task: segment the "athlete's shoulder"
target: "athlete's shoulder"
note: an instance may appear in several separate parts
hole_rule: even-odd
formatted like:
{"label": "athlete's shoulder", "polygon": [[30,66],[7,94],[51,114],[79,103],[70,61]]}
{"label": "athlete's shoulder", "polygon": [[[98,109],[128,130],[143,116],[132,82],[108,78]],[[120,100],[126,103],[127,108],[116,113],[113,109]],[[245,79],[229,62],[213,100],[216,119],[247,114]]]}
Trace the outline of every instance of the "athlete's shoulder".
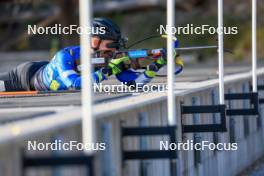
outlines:
{"label": "athlete's shoulder", "polygon": [[62,52],[65,53],[69,54],[72,58],[77,59],[80,57],[80,46],[70,46],[65,48],[64,49],[63,47]]}
{"label": "athlete's shoulder", "polygon": [[55,55],[54,59],[59,60],[68,58],[68,59],[72,58],[70,59],[75,59],[79,57],[80,53],[80,47],[78,46],[68,46],[70,47],[66,47],[58,51]]}
{"label": "athlete's shoulder", "polygon": [[78,45],[74,46],[69,46],[62,49],[62,50],[67,51],[73,50],[74,51],[80,50],[80,46]]}

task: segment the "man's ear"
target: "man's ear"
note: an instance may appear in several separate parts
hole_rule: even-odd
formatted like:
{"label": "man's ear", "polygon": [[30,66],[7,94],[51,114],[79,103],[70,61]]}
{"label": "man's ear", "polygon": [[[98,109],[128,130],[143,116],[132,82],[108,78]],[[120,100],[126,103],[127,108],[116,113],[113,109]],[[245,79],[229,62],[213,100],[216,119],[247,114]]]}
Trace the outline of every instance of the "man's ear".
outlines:
{"label": "man's ear", "polygon": [[98,46],[99,42],[100,39],[96,37],[92,37],[91,42],[91,44],[92,48],[96,48]]}

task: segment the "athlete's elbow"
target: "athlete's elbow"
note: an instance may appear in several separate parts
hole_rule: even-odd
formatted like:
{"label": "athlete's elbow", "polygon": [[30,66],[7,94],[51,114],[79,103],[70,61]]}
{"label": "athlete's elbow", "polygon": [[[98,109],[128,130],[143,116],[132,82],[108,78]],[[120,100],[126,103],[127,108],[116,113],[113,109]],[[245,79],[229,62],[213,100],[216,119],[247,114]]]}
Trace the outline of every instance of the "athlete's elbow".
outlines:
{"label": "athlete's elbow", "polygon": [[67,85],[67,89],[70,90],[80,90],[81,88],[81,86],[75,82],[71,82],[73,83]]}

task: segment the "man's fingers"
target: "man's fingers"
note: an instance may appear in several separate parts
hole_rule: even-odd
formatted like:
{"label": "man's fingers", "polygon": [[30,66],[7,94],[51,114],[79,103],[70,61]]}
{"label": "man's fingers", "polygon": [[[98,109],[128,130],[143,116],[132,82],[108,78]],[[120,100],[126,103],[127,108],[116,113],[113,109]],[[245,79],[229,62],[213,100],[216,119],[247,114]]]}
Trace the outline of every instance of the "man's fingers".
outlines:
{"label": "man's fingers", "polygon": [[177,57],[176,58],[175,64],[176,63],[178,65],[182,66],[183,68],[184,64],[183,59],[179,56]]}

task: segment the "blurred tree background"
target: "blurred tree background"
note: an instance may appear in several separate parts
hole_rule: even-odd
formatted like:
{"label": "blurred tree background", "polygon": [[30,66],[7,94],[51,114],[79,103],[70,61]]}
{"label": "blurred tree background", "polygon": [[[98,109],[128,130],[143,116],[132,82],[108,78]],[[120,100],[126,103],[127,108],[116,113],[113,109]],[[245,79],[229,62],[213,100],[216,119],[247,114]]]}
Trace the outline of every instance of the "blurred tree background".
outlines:
{"label": "blurred tree background", "polygon": [[[78,0],[57,0],[53,1],[45,0],[2,0],[0,7],[0,51],[7,51],[44,50],[50,50],[52,56],[60,48],[71,45],[78,45],[80,37],[76,34],[70,35],[35,35],[29,36],[27,33],[27,25],[50,26],[57,24],[62,24],[62,26],[68,26],[74,24],[78,25],[79,21],[78,14]],[[94,17],[106,17],[112,19],[120,26],[122,31],[129,39],[129,44],[143,38],[157,33],[157,29],[161,25],[166,25],[166,1],[162,0],[94,0]],[[225,26],[238,26],[238,35],[225,35],[225,47],[234,51],[234,56],[227,55],[227,62],[235,62],[238,60],[249,60],[251,53],[251,1],[233,0],[232,1],[224,0],[224,20]],[[194,26],[205,25],[217,26],[217,0],[180,0],[176,2],[176,26],[186,26],[186,24],[194,24]],[[208,35],[179,35],[180,46],[206,45],[217,44],[217,35]],[[264,59],[264,52],[262,48],[264,45],[264,1],[258,1],[258,56]],[[160,39],[152,39],[134,47],[137,48],[150,48],[163,47],[166,42]],[[216,51],[198,51],[203,54],[203,58],[208,58],[216,54]]]}

